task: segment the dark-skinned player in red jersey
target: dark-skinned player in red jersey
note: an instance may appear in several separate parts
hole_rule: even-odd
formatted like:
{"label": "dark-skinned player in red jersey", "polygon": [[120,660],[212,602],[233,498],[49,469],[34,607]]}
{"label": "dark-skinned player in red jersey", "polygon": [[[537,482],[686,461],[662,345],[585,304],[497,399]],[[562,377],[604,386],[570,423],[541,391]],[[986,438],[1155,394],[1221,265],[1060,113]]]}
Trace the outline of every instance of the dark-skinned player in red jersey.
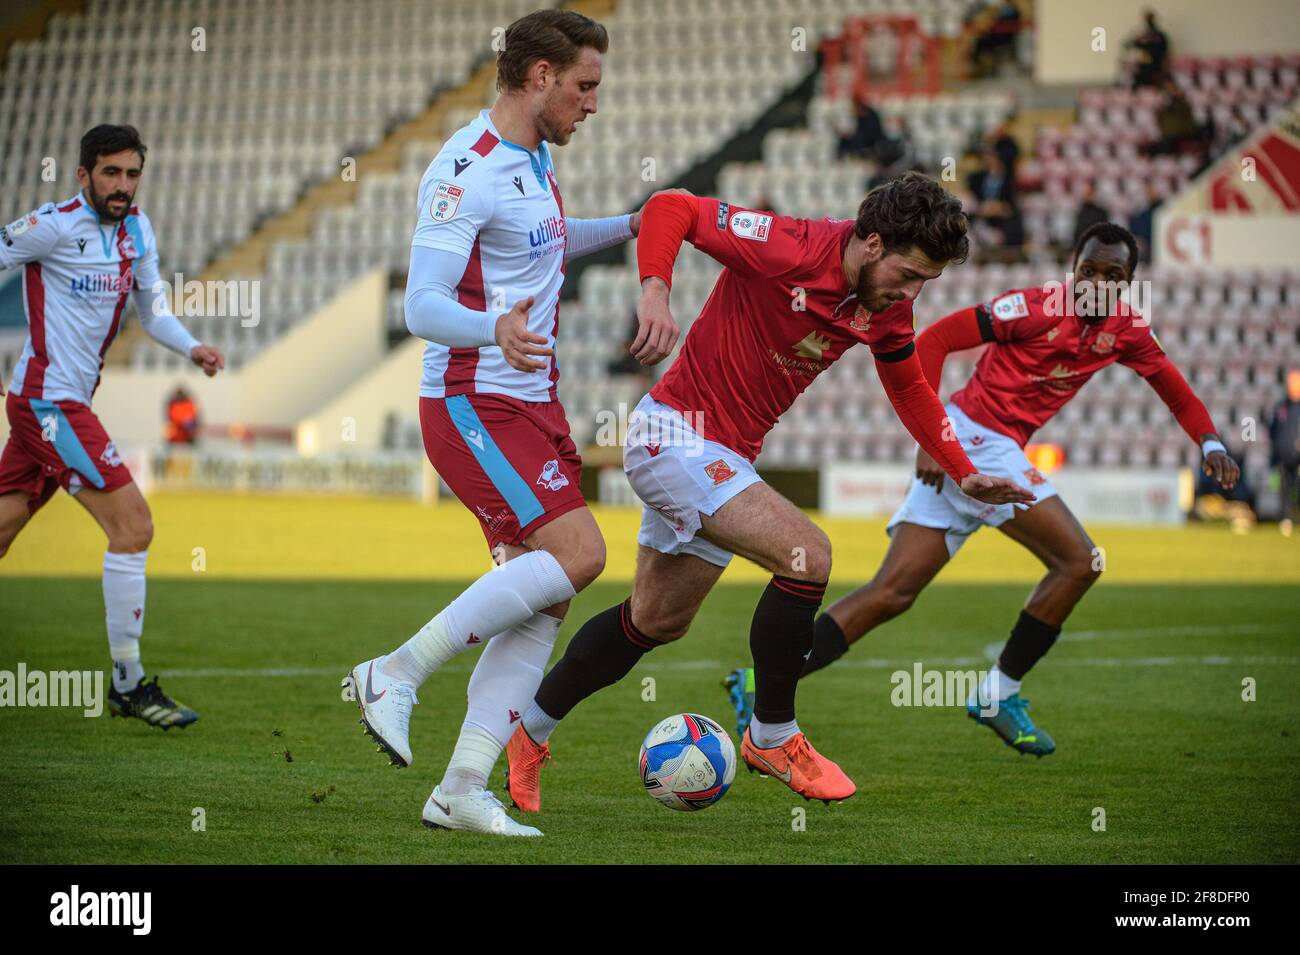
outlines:
{"label": "dark-skinned player in red jersey", "polygon": [[753,466],[765,436],[802,391],[849,348],[862,342],[872,350],[881,382],[903,423],[961,490],[990,505],[1031,502],[1034,496],[1013,479],[979,475],[945,425],[943,409],[915,355],[911,304],[925,283],[967,254],[966,219],[958,202],[927,177],[912,173],[868,193],[855,220],[804,220],[731,207],[723,201],[686,195],[660,195],[647,202],[637,248],[642,286],[635,356],[648,364],[672,349],[677,329],[668,306],[673,264],[685,239],[726,266],[671,368],[638,406],[629,423],[623,462],[631,485],[645,504],[631,598],[586,621],[543,682],[510,742],[507,789],[519,809],[539,809],[538,771],[549,756],[547,739],[576,703],[625,676],[648,650],[683,637],[706,596],[736,553],[774,574],[756,608],[749,636],[757,683],[754,719],[744,736],[740,754],[749,768],[780,779],[797,794],[829,802],[850,797],[856,786],[836,764],[815,751],[795,721],[795,690],[813,640],[813,625],[831,569],[829,539],[800,510],[762,481]]}
{"label": "dark-skinned player in red jersey", "polygon": [[[1048,571],[1030,595],[995,665],[966,706],[968,714],[1022,754],[1047,755],[1055,750],[1054,740],[1031,721],[1019,692],[1022,679],[1055,642],[1067,617],[1100,574],[1101,565],[1090,537],[1048,481],[1031,464],[1022,449],[1036,431],[1052,418],[1096,372],[1116,361],[1133,369],[1157,392],[1188,436],[1202,448],[1204,471],[1230,490],[1239,478],[1238,466],[1226,453],[1208,412],[1162,349],[1146,319],[1118,297],[1133,279],[1138,255],[1133,235],[1121,226],[1102,222],[1084,232],[1074,250],[1072,281],[1055,287],[1012,290],[986,303],[945,316],[917,338],[917,352],[928,382],[938,388],[946,355],[988,343],[968,384],[953,395],[946,409],[964,449],[981,472],[1027,481],[1038,501],[1027,509],[981,505],[960,494],[924,445],[918,450],[915,476],[906,498],[887,526],[892,540],[874,580],[833,604],[816,622],[813,653],[804,667],[804,676],[833,662],[870,630],[904,612],[972,532],[984,525],[996,527],[1041,559]],[[740,724],[748,719],[746,699],[735,688],[745,677],[742,669],[728,679]]]}

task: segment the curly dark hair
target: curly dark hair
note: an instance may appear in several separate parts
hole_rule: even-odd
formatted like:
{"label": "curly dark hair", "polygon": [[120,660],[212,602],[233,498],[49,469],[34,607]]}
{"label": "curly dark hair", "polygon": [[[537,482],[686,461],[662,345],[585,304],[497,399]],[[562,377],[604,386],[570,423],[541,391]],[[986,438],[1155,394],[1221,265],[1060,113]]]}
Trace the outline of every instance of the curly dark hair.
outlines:
{"label": "curly dark hair", "polygon": [[1089,240],[1094,239],[1104,245],[1124,244],[1128,250],[1128,271],[1131,278],[1136,272],[1139,259],[1138,245],[1134,236],[1130,230],[1113,222],[1100,222],[1088,227],[1079,237],[1072,251],[1071,266],[1077,263],[1081,252]]}
{"label": "curly dark hair", "polygon": [[541,9],[525,15],[509,25],[504,36],[504,44],[497,56],[497,89],[503,91],[519,90],[524,87],[528,70],[537,60],[545,59],[560,73],[577,63],[584,47],[592,47],[604,55],[609,43],[607,30],[598,22],[574,11],[551,9]]}
{"label": "curly dark hair", "polygon": [[918,172],[908,172],[902,176],[872,189],[859,206],[854,233],[863,240],[873,233],[879,234],[887,253],[905,252],[916,247],[934,262],[962,263],[969,254],[969,242],[967,237],[968,219],[958,199],[944,190],[937,182]]}

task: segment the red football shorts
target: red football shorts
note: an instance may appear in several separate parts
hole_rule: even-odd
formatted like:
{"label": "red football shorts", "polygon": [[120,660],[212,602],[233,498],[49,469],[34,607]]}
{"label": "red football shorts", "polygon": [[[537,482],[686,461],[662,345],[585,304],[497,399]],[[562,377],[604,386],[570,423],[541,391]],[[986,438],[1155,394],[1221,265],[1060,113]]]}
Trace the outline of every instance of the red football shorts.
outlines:
{"label": "red football shorts", "polygon": [[132,477],[98,418],[87,405],[72,401],[51,401],[27,398],[10,393],[6,396],[6,411],[11,431],[0,457],[0,494],[18,491],[28,494],[28,511],[33,514],[49,500],[60,485],[73,494],[84,486],[111,492],[132,482]]}
{"label": "red football shorts", "polygon": [[520,545],[536,530],[568,511],[585,505],[580,486],[581,458],[572,440],[562,405],[557,402],[528,402],[495,393],[420,399],[420,416],[425,448],[430,462],[458,499],[478,517],[490,550],[501,544]]}

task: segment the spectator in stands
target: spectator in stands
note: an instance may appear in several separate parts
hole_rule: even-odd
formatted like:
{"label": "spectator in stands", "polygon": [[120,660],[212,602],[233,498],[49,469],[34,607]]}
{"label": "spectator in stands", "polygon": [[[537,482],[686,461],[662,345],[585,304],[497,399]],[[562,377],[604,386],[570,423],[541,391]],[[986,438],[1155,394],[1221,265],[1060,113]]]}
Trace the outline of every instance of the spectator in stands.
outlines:
{"label": "spectator in stands", "polygon": [[1154,213],[1162,202],[1160,195],[1154,184],[1148,182],[1146,189],[1147,204],[1144,208],[1133,215],[1130,220],[1130,230],[1137,240],[1139,248],[1139,257],[1141,262],[1146,263],[1150,261],[1153,232]]}
{"label": "spectator in stands", "polygon": [[1175,154],[1197,151],[1204,152],[1208,146],[1207,130],[1197,123],[1191,104],[1173,79],[1168,79],[1164,84],[1165,99],[1157,111],[1156,117],[1160,138],[1141,147],[1148,155]]}
{"label": "spectator in stands", "polygon": [[165,438],[169,445],[196,445],[199,426],[199,417],[196,403],[183,388],[178,387],[168,400],[165,411],[166,415]]}
{"label": "spectator in stands", "polygon": [[1297,496],[1297,480],[1300,469],[1300,369],[1291,369],[1287,376],[1287,393],[1274,408],[1269,425],[1270,447],[1270,465],[1279,469],[1280,479],[1280,516],[1282,533],[1290,536],[1295,521],[1300,517],[1300,500]]}
{"label": "spectator in stands", "polygon": [[866,99],[855,95],[853,106],[855,117],[853,130],[839,138],[837,150],[837,158],[870,158],[884,133],[880,115]]}
{"label": "spectator in stands", "polygon": [[1020,146],[1010,132],[1010,125],[1015,117],[1007,116],[985,135],[985,141],[997,154],[999,158],[1014,179],[1020,154]]}
{"label": "spectator in stands", "polygon": [[975,6],[967,16],[967,28],[973,35],[970,53],[970,76],[975,77],[985,77],[993,74],[999,61],[1004,59],[1014,62],[1016,58],[1016,39],[1023,25],[1019,7],[1009,0],[986,0]]}
{"label": "spectator in stands", "polygon": [[886,131],[876,145],[873,156],[875,170],[868,179],[867,191],[893,179],[916,167],[917,153],[905,120],[901,115],[891,115],[886,122]]}
{"label": "spectator in stands", "polygon": [[1094,224],[1110,221],[1110,215],[1108,210],[1097,202],[1094,183],[1089,182],[1083,200],[1077,211],[1072,241],[1072,248],[1078,248],[1080,237]]}
{"label": "spectator in stands", "polygon": [[1125,44],[1134,67],[1133,71],[1132,88],[1135,90],[1142,86],[1157,88],[1163,86],[1166,78],[1169,49],[1168,37],[1157,25],[1155,11],[1148,9],[1143,14],[1145,27]]}
{"label": "spectator in stands", "polygon": [[1025,242],[1023,222],[1018,205],[1014,176],[1010,174],[995,150],[988,148],[983,153],[983,168],[972,173],[968,179],[968,187],[973,197],[974,209],[972,218],[983,233],[998,247],[1018,252]]}

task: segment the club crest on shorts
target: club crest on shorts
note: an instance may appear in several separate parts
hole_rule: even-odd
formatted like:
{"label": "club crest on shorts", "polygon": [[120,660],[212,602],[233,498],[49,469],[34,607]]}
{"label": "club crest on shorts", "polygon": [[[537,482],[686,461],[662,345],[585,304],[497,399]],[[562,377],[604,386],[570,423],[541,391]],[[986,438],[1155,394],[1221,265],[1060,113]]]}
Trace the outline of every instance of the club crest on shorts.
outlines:
{"label": "club crest on shorts", "polygon": [[122,460],[113,442],[109,441],[99,459],[109,467],[118,467],[122,465]]}
{"label": "club crest on shorts", "polygon": [[1031,467],[1023,472],[1026,478],[1032,486],[1038,486],[1046,483],[1046,479],[1037,468]]}
{"label": "club crest on shorts", "polygon": [[436,185],[431,202],[430,213],[433,219],[440,222],[452,219],[455,215],[464,192],[463,188],[444,181],[439,181]]}
{"label": "club crest on shorts", "polygon": [[721,458],[703,467],[705,472],[712,481],[715,486],[719,485],[724,482],[735,476],[737,472],[728,465],[726,461]]}
{"label": "club crest on shorts", "polygon": [[549,490],[556,491],[569,485],[570,481],[562,472],[557,459],[550,459],[544,466],[535,484],[545,487]]}

